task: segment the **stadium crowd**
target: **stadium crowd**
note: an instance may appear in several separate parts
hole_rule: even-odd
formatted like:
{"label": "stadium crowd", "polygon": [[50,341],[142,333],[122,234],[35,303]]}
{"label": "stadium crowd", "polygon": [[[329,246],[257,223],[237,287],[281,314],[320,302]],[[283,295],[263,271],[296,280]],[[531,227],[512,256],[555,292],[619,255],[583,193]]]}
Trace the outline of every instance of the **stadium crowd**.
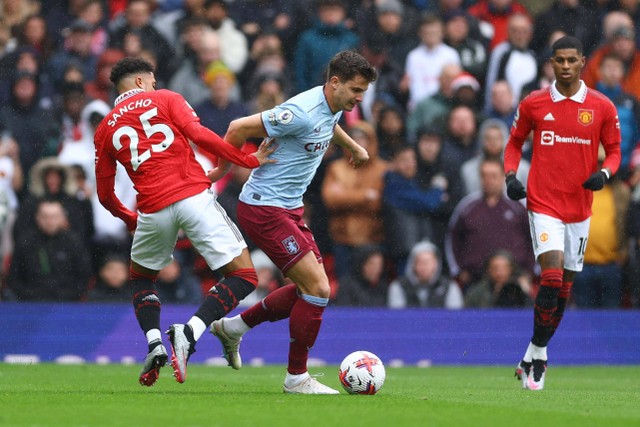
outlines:
{"label": "stadium crowd", "polygon": [[[360,169],[352,169],[339,147],[331,147],[305,197],[306,221],[314,232],[332,283],[332,301],[337,305],[464,308],[532,306],[539,273],[535,266],[525,205],[506,198],[502,156],[519,101],[532,91],[550,86],[554,74],[547,61],[552,43],[566,33],[582,41],[587,59],[582,80],[611,99],[618,111],[622,137],[622,168],[602,191],[594,193],[594,209],[583,271],[576,276],[572,305],[579,308],[640,308],[640,0],[543,1],[478,0],[0,0],[0,213],[3,301],[129,301],[128,259],[131,237],[124,224],[101,207],[95,189],[93,131],[111,109],[116,93],[109,80],[112,65],[125,56],[143,57],[156,66],[157,88],[177,91],[192,105],[204,125],[223,137],[231,120],[269,109],[295,94],[323,83],[326,63],[340,50],[357,49],[380,73],[356,109],[343,115],[343,128],[370,153],[370,161]],[[197,303],[217,279],[186,239],[179,239],[172,264],[161,272],[157,289],[165,302]],[[240,305],[250,305],[286,281],[270,260],[247,239],[259,277],[259,289]],[[250,171],[233,165],[229,174],[214,185],[219,201],[234,221],[238,195]],[[135,209],[135,190],[123,169],[116,177],[117,195],[129,209]],[[213,168],[217,160],[193,147],[205,171]],[[531,152],[526,149],[517,176],[525,184]],[[258,141],[249,141],[242,149],[255,151]]]}

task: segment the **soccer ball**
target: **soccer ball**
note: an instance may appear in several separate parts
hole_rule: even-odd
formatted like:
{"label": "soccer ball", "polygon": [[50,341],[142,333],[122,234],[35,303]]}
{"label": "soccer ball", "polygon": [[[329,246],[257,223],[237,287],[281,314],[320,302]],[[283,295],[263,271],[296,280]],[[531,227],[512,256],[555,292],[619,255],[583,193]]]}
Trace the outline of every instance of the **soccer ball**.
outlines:
{"label": "soccer ball", "polygon": [[380,358],[371,352],[365,351],[356,351],[345,357],[340,366],[339,373],[339,379],[342,386],[349,394],[365,394],[372,395],[378,392],[384,384],[386,373],[384,366]]}

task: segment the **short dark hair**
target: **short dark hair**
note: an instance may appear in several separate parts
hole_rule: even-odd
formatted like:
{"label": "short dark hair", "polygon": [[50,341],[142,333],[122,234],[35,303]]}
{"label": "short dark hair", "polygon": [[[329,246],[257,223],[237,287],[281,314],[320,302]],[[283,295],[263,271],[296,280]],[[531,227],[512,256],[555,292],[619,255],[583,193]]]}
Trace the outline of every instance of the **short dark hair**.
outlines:
{"label": "short dark hair", "polygon": [[365,78],[370,83],[377,79],[377,70],[361,55],[353,50],[348,50],[337,53],[332,59],[329,64],[327,72],[327,82],[331,77],[336,76],[342,82],[350,80],[359,75]]}
{"label": "short dark hair", "polygon": [[551,48],[552,56],[555,55],[557,50],[564,49],[575,49],[579,55],[583,55],[583,46],[581,42],[578,38],[571,36],[563,36],[554,42]]}
{"label": "short dark hair", "polygon": [[129,75],[137,73],[154,73],[154,68],[152,64],[142,58],[126,57],[117,62],[113,67],[110,76],[110,80],[117,86],[122,79]]}

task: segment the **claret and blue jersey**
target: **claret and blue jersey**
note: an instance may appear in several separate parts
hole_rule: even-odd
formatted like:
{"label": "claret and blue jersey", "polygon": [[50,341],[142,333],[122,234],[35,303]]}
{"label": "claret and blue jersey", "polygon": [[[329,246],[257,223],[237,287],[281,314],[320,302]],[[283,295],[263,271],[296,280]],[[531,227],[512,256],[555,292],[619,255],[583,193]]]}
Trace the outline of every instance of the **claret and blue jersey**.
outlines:
{"label": "claret and blue jersey", "polygon": [[303,195],[312,180],[333,137],[334,131],[342,112],[332,113],[324,94],[322,86],[318,86],[293,97],[275,108],[261,113],[261,118],[268,136],[276,140],[277,148],[270,158],[277,159],[277,163],[267,164],[253,170],[240,195],[240,201],[251,205],[274,206],[289,209],[297,208],[303,206]]}

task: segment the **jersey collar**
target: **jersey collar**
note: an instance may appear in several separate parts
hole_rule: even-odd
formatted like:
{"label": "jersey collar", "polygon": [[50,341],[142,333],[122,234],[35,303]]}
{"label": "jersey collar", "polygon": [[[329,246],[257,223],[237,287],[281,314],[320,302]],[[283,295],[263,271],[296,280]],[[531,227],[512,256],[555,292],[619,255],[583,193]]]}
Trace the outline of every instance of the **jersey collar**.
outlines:
{"label": "jersey collar", "polygon": [[140,93],[144,92],[144,90],[139,88],[136,88],[123,93],[119,96],[118,96],[114,102],[114,106],[123,101],[131,97]]}
{"label": "jersey collar", "polygon": [[[587,93],[587,87],[584,81],[580,80],[580,87],[578,91],[572,96],[569,99],[581,104],[584,103]],[[550,94],[553,102],[559,102],[563,100],[568,99],[558,91],[556,87],[556,81],[554,80],[550,87]]]}

